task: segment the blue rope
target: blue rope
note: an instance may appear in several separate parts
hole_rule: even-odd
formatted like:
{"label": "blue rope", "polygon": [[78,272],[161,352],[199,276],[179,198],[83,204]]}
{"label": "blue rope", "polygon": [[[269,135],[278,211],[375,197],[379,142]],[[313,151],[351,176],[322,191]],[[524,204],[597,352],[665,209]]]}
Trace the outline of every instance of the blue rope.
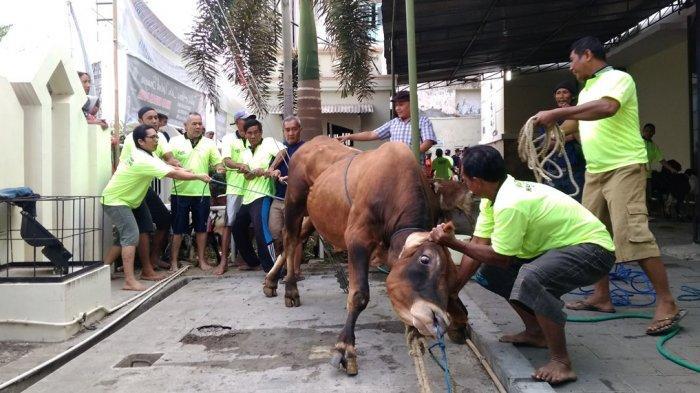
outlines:
{"label": "blue rope", "polygon": [[686,293],[679,295],[677,299],[680,301],[700,301],[700,289],[692,287],[687,285],[683,285],[682,287],[681,285],[681,291]]}
{"label": "blue rope", "polygon": [[[452,393],[451,375],[448,363],[446,351],[446,346],[444,340],[444,336],[445,332],[442,329],[439,324],[436,323],[436,327],[437,339],[436,343],[430,346],[428,350],[430,354],[433,359],[444,372],[444,377],[447,388],[447,393]],[[442,356],[442,362],[433,354],[432,349],[437,346],[440,348]]]}
{"label": "blue rope", "polygon": [[[611,300],[614,306],[621,307],[627,306],[632,307],[646,307],[654,304],[656,300],[656,294],[650,281],[646,275],[642,270],[637,270],[625,267],[621,264],[616,264],[614,270],[609,273],[610,282],[612,286],[610,293]],[[593,293],[593,289],[579,288],[579,290],[571,292],[571,294],[581,296],[587,296]],[[644,296],[648,296],[650,300],[640,303],[633,303],[632,298],[639,295]]]}

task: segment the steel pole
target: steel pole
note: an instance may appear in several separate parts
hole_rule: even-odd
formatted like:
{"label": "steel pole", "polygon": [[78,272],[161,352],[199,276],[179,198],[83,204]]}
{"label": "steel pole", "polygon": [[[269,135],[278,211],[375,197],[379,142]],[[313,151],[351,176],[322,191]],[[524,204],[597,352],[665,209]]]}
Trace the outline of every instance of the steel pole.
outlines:
{"label": "steel pole", "polygon": [[417,70],[416,59],[415,36],[414,0],[405,0],[406,18],[408,69],[410,96],[410,101],[411,113],[410,117],[412,134],[411,147],[416,159],[420,161],[420,131],[418,126],[419,120],[417,89]]}
{"label": "steel pole", "polygon": [[[119,96],[119,83],[118,60],[118,9],[117,0],[113,0],[113,56],[114,78],[114,115],[113,138],[119,139],[120,131]],[[119,143],[116,143],[113,147],[113,158],[112,163],[115,168],[120,153],[119,148]]]}

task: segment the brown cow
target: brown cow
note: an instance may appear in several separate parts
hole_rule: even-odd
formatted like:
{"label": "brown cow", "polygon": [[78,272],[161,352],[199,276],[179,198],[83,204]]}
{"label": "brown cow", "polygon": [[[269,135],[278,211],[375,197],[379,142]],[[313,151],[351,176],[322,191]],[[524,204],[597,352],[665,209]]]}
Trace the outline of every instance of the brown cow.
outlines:
{"label": "brown cow", "polygon": [[[392,271],[387,280],[389,295],[396,312],[404,322],[415,327],[424,335],[435,336],[437,323],[448,330],[450,337],[464,343],[467,319],[466,309],[457,296],[459,289],[456,269],[446,249],[432,242],[416,241],[416,236],[425,241],[427,232],[436,224],[440,205],[410,150],[402,143],[389,142],[374,150],[361,153],[326,137],[317,137],[303,145],[295,154],[290,166],[285,206],[285,233],[284,246],[286,251],[287,275],[285,281],[285,305],[300,306],[295,269],[301,259],[301,230],[303,218],[308,215],[319,234],[335,248],[348,250],[348,268],[350,285],[347,304],[348,316],[335,348],[334,364],[344,366],[349,375],[357,374],[354,327],[357,319],[369,302],[368,268],[370,257],[377,251],[384,252]],[[414,239],[409,249],[403,250],[408,238]]]}

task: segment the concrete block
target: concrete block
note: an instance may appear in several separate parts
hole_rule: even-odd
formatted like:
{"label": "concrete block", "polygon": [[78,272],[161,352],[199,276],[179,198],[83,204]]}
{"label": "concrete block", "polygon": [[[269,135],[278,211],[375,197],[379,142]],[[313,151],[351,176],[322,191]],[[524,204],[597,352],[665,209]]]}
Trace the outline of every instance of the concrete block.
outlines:
{"label": "concrete block", "polygon": [[86,313],[86,323],[91,323],[104,317],[110,301],[110,271],[108,266],[102,266],[61,283],[4,283],[0,285],[0,340],[17,341],[31,341],[54,342],[66,340],[78,331],[82,325],[72,322]]}

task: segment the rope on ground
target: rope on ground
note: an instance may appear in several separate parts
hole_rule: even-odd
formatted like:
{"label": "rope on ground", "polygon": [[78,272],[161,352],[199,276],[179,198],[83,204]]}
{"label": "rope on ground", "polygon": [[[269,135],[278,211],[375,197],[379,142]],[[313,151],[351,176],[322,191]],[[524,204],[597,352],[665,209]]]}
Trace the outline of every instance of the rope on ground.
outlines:
{"label": "rope on ground", "polygon": [[[611,300],[614,306],[619,307],[645,307],[653,305],[656,300],[656,294],[652,284],[646,274],[641,270],[628,268],[621,264],[617,264],[614,269],[609,274],[610,283],[613,287],[610,291]],[[579,288],[579,290],[570,294],[581,296],[588,296],[593,293],[592,289]],[[649,300],[638,303],[633,303],[632,300],[636,295],[648,296]]]}
{"label": "rope on ground", "polygon": [[[414,327],[406,325],[405,335],[407,344],[409,348],[409,354],[413,359],[417,378],[419,383],[420,393],[432,393],[423,357],[427,349],[429,353],[438,366],[443,370],[445,378],[446,390],[449,393],[456,391],[456,383],[451,375],[447,361],[446,347],[444,341],[444,332],[441,332],[440,327],[437,327],[438,337],[437,342],[428,348],[425,339]],[[432,353],[431,349],[437,345],[442,351],[442,362]]]}
{"label": "rope on ground", "polygon": [[[518,139],[518,154],[522,162],[526,163],[529,169],[533,171],[537,182],[550,181],[554,179],[561,179],[564,175],[564,169],[551,159],[556,155],[563,156],[566,164],[566,169],[570,182],[574,186],[574,190],[570,196],[578,194],[580,190],[578,185],[573,177],[573,172],[569,158],[564,149],[565,143],[565,137],[560,127],[556,124],[545,128],[543,133],[540,133],[540,128],[535,126],[535,118],[531,117],[523,126],[520,131]],[[547,167],[551,167],[554,171],[547,170]]]}
{"label": "rope on ground", "polygon": [[407,344],[409,348],[409,354],[413,360],[417,378],[419,383],[420,393],[432,393],[430,386],[428,377],[423,360],[423,355],[425,354],[426,348],[425,338],[420,335],[414,327],[406,325],[405,334]]}

